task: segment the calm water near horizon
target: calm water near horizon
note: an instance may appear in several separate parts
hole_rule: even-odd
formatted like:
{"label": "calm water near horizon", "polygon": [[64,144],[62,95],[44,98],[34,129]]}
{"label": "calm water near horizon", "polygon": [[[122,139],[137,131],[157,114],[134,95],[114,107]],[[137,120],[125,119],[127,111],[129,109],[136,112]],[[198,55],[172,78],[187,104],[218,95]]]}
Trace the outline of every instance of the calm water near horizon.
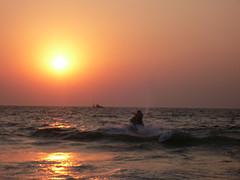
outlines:
{"label": "calm water near horizon", "polygon": [[[106,108],[50,107],[26,107],[0,106],[0,179],[128,179],[132,180],[145,179],[227,179],[238,180],[240,176],[240,110],[235,109],[200,109],[168,108],[157,108],[143,109],[145,126],[144,130],[137,132],[132,131],[129,127],[129,120],[137,108]],[[162,137],[167,137],[163,142]]]}

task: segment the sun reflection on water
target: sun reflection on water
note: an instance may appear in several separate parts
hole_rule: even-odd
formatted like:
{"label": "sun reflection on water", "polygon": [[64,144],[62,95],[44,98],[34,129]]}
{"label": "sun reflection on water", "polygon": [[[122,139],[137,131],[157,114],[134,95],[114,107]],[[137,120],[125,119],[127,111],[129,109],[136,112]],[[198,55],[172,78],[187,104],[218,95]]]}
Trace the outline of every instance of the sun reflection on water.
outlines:
{"label": "sun reflection on water", "polygon": [[[10,163],[24,162],[24,164],[29,164],[33,169],[29,168],[25,170],[26,172],[34,170],[35,173],[32,173],[33,179],[66,179],[70,178],[77,179],[97,179],[100,175],[100,179],[109,179],[103,177],[108,174],[102,168],[101,170],[103,164],[112,160],[114,156],[110,153],[92,152],[83,152],[75,151],[71,152],[57,151],[52,152],[32,151],[34,150],[24,152],[15,150],[16,151],[9,151],[4,154],[0,154],[0,161]],[[24,179],[23,177],[19,179]]]}
{"label": "sun reflection on water", "polygon": [[49,165],[48,169],[53,173],[56,174],[69,175],[71,171],[70,168],[75,165],[77,165],[77,162],[74,161],[74,157],[72,153],[68,153],[60,152],[62,153],[58,152],[60,153],[51,153],[47,155],[44,159],[45,161],[50,162]]}
{"label": "sun reflection on water", "polygon": [[73,128],[73,126],[67,123],[63,122],[53,122],[55,123],[51,123],[49,126],[52,128]]}
{"label": "sun reflection on water", "polygon": [[53,153],[42,153],[42,157],[41,159],[46,162],[42,164],[42,167],[44,170],[48,175],[48,177],[52,177],[52,176],[57,178],[60,177],[70,176],[75,178],[79,178],[79,176],[75,176],[74,172],[72,171],[72,167],[80,165],[76,159],[75,160],[75,155],[72,153],[60,152],[57,152]]}
{"label": "sun reflection on water", "polygon": [[71,158],[71,154],[69,153],[51,153],[53,154],[49,154],[49,155],[46,159],[46,160],[53,161],[65,161],[70,159]]}
{"label": "sun reflection on water", "polygon": [[[86,162],[90,163],[94,163],[99,162],[103,160],[107,160],[112,158],[112,156],[108,154],[100,154],[102,153],[94,154],[84,153],[64,152],[56,152],[52,153],[42,153],[42,157],[41,159],[47,163],[44,163],[42,167],[44,168],[47,174],[49,174],[49,177],[53,176],[58,178],[59,177],[65,177],[82,178],[91,175],[95,175],[95,171],[94,173],[91,168],[88,170],[84,168],[86,164]],[[87,171],[84,174],[82,171],[78,171],[79,168],[83,168]],[[99,178],[95,177],[91,179],[97,179]]]}

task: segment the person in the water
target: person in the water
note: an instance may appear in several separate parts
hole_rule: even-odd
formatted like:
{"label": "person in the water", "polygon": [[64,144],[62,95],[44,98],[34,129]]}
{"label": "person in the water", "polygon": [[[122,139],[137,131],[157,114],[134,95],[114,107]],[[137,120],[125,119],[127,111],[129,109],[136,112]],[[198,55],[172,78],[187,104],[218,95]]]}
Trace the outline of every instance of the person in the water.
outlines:
{"label": "person in the water", "polygon": [[143,114],[139,109],[136,114],[135,113],[134,117],[131,118],[130,121],[134,126],[139,125],[144,126],[143,119]]}

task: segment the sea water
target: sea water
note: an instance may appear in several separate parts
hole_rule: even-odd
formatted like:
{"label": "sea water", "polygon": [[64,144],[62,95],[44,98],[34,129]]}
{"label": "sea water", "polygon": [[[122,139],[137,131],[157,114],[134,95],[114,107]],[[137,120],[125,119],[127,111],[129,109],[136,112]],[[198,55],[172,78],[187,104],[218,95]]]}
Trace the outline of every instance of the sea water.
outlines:
{"label": "sea water", "polygon": [[228,109],[197,109],[143,108],[145,128],[133,132],[129,126],[129,120],[139,108],[96,108],[64,107],[19,107],[1,106],[0,111],[0,179],[128,179],[132,180],[153,179],[240,179],[240,110]]}

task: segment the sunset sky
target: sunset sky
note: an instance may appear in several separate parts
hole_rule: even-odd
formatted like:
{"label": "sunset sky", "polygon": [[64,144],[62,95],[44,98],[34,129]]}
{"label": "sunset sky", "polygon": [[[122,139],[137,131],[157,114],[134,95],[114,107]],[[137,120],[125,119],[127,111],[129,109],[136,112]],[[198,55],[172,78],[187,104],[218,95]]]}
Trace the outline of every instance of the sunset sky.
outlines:
{"label": "sunset sky", "polygon": [[0,0],[0,104],[5,105],[68,105],[87,106],[97,103],[108,106],[177,107],[217,107],[240,108],[240,0],[203,0],[199,1],[191,0],[102,0]]}

